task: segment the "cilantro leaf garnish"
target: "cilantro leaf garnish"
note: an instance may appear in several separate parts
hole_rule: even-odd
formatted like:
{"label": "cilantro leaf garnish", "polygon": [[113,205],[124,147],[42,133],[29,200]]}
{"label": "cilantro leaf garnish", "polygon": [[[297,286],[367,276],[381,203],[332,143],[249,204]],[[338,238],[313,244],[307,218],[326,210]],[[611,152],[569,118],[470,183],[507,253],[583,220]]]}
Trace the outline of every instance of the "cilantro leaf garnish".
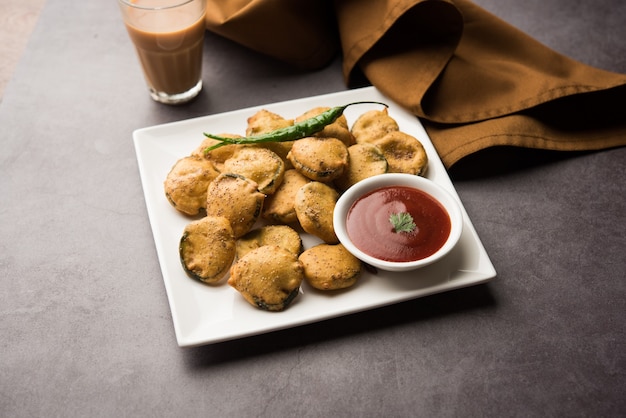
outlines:
{"label": "cilantro leaf garnish", "polygon": [[412,217],[409,213],[405,212],[400,213],[392,213],[389,218],[389,220],[393,227],[396,233],[405,232],[411,232],[417,227]]}

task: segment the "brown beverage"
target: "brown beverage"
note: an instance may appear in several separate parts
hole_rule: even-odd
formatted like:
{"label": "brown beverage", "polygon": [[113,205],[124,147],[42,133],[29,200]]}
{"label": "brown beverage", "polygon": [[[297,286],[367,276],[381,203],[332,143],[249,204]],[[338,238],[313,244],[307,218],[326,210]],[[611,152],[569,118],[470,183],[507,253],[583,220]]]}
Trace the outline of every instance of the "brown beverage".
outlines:
{"label": "brown beverage", "polygon": [[137,0],[132,3],[140,7],[128,8],[125,12],[125,24],[128,32],[134,44],[143,69],[146,80],[155,100],[165,101],[154,95],[165,97],[181,95],[195,88],[199,91],[201,87],[202,53],[205,28],[205,19],[204,8],[184,6],[161,10],[141,10],[142,0]]}

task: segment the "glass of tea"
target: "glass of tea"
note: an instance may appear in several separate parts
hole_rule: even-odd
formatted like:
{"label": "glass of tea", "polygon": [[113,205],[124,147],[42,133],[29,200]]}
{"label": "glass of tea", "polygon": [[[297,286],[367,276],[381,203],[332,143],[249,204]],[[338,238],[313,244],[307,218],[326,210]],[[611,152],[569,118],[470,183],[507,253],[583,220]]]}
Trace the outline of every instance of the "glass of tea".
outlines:
{"label": "glass of tea", "polygon": [[187,102],[196,97],[202,88],[202,54],[205,29],[205,16],[206,0],[118,0],[127,30],[134,44],[151,96],[155,101],[168,104],[178,104]]}

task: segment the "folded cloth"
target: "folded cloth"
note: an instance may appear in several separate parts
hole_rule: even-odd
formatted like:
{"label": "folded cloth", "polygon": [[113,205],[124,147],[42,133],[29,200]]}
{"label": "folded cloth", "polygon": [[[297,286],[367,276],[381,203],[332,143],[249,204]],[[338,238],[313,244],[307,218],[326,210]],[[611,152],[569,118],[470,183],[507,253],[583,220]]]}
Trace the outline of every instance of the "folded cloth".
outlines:
{"label": "folded cloth", "polygon": [[512,26],[467,0],[338,0],[334,1],[244,0],[221,2],[209,0],[207,23],[209,29],[261,52],[303,68],[316,68],[327,64],[339,49],[343,55],[343,74],[348,86],[362,75],[382,92],[420,118],[445,165],[449,167],[467,155],[492,146],[514,146],[558,150],[594,150],[626,145],[626,120],[621,109],[626,108],[626,76],[594,68],[568,58],[548,48]]}
{"label": "folded cloth", "polygon": [[303,69],[316,69],[328,64],[338,51],[339,47],[332,2],[325,0],[207,0],[206,22],[208,30],[257,51]]}

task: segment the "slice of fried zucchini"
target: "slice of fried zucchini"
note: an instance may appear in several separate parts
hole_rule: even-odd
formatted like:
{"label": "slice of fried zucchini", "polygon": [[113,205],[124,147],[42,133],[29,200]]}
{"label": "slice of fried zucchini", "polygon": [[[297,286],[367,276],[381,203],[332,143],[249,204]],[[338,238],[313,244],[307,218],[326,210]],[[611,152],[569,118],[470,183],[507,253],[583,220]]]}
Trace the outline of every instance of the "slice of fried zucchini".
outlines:
{"label": "slice of fried zucchini", "polygon": [[253,250],[237,261],[231,268],[228,284],[238,291],[250,304],[260,309],[270,311],[281,311],[288,307],[298,294],[303,278],[303,267],[297,256],[284,248],[274,245],[266,245]]}
{"label": "slice of fried zucchini", "polygon": [[414,137],[401,131],[397,131],[389,133],[382,138],[372,142],[381,149],[389,165],[388,172],[403,173],[418,175],[425,175],[428,163],[428,158],[425,150],[421,142]]}
{"label": "slice of fried zucchini", "polygon": [[168,174],[164,183],[164,190],[167,200],[179,211],[187,215],[196,215],[206,207],[207,191],[209,185],[219,174],[210,161],[200,158],[192,156],[188,156],[178,160],[174,165]]}
{"label": "slice of fried zucchini", "polygon": [[302,228],[307,232],[321,239],[327,243],[338,243],[333,224],[333,212],[339,196],[338,192],[333,188],[326,184],[313,181],[300,188],[296,194],[295,209],[298,220]]}
{"label": "slice of fried zucchini", "polygon": [[343,142],[336,138],[327,138],[307,137],[295,141],[287,157],[298,171],[312,180],[322,182],[329,183],[342,175],[349,162],[348,148]]}
{"label": "slice of fried zucchini", "polygon": [[303,246],[301,238],[297,231],[286,225],[268,225],[252,230],[242,237],[237,240],[236,247],[236,259],[240,259],[249,252],[264,245],[277,245],[297,255],[302,252]]}
{"label": "slice of fried zucchini", "polygon": [[[223,163],[229,158],[240,148],[248,146],[249,145],[237,144],[228,144],[207,152],[206,149],[221,142],[211,138],[205,138],[199,146],[193,151],[191,155],[211,161],[218,172],[223,172]],[[241,138],[241,135],[223,133],[219,136],[230,138]]]}
{"label": "slice of fried zucchini", "polygon": [[274,194],[267,196],[263,209],[262,217],[271,221],[281,223],[288,224],[297,222],[297,218],[294,205],[297,191],[311,180],[304,176],[295,169],[290,169],[285,172],[282,182]]}
{"label": "slice of fried zucchini", "polygon": [[233,156],[224,162],[223,172],[238,174],[256,182],[259,192],[266,194],[272,194],[280,185],[283,179],[285,168],[283,160],[275,153],[267,148],[255,147],[242,147]]}
{"label": "slice of fried zucchini", "polygon": [[286,119],[280,115],[265,109],[261,109],[247,119],[246,136],[253,136],[269,132],[287,127],[293,125],[294,121],[290,119]]}
{"label": "slice of fried zucchini", "polygon": [[189,276],[208,284],[214,284],[218,282],[225,276],[233,262],[236,252],[235,238],[230,223],[226,218],[209,216],[190,223],[186,225],[179,243],[179,255],[183,268]]}
{"label": "slice of fried zucchini", "polygon": [[358,143],[348,147],[350,164],[344,172],[342,176],[335,181],[335,185],[342,190],[346,190],[351,186],[364,179],[376,175],[386,173],[388,169],[388,163],[381,149],[375,145],[370,143]]}
{"label": "slice of fried zucchini", "polygon": [[368,111],[359,116],[353,124],[351,131],[354,136],[357,143],[366,142],[372,142],[386,135],[387,133],[399,130],[399,126],[395,120],[390,116],[388,114],[387,108],[380,110],[374,110]]}
{"label": "slice of fried zucchini", "polygon": [[304,268],[304,277],[308,284],[317,289],[324,290],[334,290],[347,288],[353,286],[357,281],[361,273],[361,261],[347,251],[342,244],[331,245],[327,244],[320,244],[306,250],[299,256]]}
{"label": "slice of fried zucchini", "polygon": [[253,225],[258,219],[262,210],[265,195],[258,191],[256,182],[238,174],[226,173],[221,173],[209,186],[207,192],[207,201],[206,210],[207,216],[219,216],[227,218],[230,221],[235,237],[240,237],[252,229]]}

